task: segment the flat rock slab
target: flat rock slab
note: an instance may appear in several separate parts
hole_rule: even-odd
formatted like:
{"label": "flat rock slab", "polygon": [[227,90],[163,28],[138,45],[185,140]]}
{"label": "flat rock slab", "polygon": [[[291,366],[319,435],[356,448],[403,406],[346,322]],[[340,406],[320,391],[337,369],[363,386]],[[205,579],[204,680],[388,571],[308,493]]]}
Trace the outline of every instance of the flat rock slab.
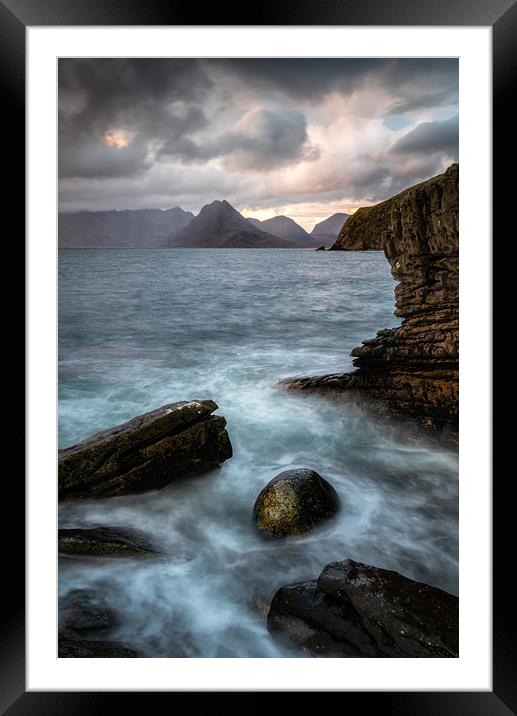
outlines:
{"label": "flat rock slab", "polygon": [[111,527],[91,527],[93,528],[58,529],[58,549],[60,553],[75,555],[120,556],[145,555],[157,553],[150,540],[142,533],[136,530]]}
{"label": "flat rock slab", "polygon": [[141,656],[139,652],[120,642],[114,641],[103,641],[76,639],[66,637],[60,634],[58,638],[58,658],[137,658]]}
{"label": "flat rock slab", "polygon": [[216,466],[232,456],[232,448],[226,428],[226,418],[212,415],[218,406],[212,400],[193,400],[169,404],[134,418],[124,424],[102,431],[75,445],[59,451],[58,470],[58,490],[59,498],[101,497],[137,493],[147,490],[160,488],[182,475],[198,473]]}
{"label": "flat rock slab", "polygon": [[328,564],[317,580],[284,586],[274,596],[268,616],[268,629],[272,634],[317,656],[404,657],[445,658],[458,657],[458,621],[459,617],[458,598],[439,589],[410,579],[393,571],[381,569],[350,560]]}

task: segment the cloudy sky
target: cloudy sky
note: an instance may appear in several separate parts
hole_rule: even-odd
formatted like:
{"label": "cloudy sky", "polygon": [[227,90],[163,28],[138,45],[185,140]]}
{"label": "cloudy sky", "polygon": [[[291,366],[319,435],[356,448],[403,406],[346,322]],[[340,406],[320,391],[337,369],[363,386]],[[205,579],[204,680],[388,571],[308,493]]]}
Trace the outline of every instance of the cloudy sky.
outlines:
{"label": "cloudy sky", "polygon": [[285,213],[310,230],[314,223],[338,211],[350,212],[360,206],[373,204],[441,171],[458,158],[458,65],[455,59],[63,59],[59,61],[59,210],[181,207],[197,213],[204,204],[217,199],[226,199],[245,215],[262,219]]}

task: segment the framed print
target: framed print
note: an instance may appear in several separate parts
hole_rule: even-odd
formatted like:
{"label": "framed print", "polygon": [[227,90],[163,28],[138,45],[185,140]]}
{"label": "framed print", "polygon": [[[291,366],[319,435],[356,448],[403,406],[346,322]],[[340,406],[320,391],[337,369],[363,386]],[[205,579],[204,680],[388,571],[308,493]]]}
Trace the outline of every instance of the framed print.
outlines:
{"label": "framed print", "polygon": [[[394,713],[509,713],[516,708],[514,630],[499,582],[509,522],[497,512],[492,546],[491,345],[491,222],[509,210],[508,188],[492,171],[492,137],[512,136],[506,104],[514,76],[515,5],[510,2],[484,6],[404,4],[348,6],[265,8],[258,18],[211,18],[201,26],[185,6],[43,3],[14,1],[1,4],[2,76],[13,170],[8,206],[21,206],[23,163],[15,149],[26,145],[27,389],[26,571],[14,583],[4,626],[1,705],[9,713],[91,713],[119,698],[155,698],[158,692],[187,692],[202,700],[219,692],[340,691],[346,699],[367,699]],[[21,484],[9,500],[22,510]]]}

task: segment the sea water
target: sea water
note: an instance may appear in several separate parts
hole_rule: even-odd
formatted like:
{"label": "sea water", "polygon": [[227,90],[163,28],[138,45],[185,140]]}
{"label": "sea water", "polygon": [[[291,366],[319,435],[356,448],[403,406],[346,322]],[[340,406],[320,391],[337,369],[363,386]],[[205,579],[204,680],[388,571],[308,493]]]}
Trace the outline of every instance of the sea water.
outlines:
{"label": "sea water", "polygon": [[[214,399],[227,420],[234,456],[216,470],[176,481],[164,489],[133,496],[59,504],[60,527],[117,526],[140,529],[152,538],[163,554],[157,559],[60,558],[59,591],[62,596],[73,588],[97,588],[120,615],[119,624],[108,636],[132,644],[148,657],[270,657],[298,655],[279,646],[268,634],[264,614],[275,591],[283,584],[316,578],[328,562],[350,558],[400,573],[458,594],[458,454],[450,445],[414,432],[409,423],[380,420],[342,396],[290,392],[276,385],[283,377],[351,370],[350,350],[381,329],[399,324],[394,314],[394,283],[382,252],[316,252],[309,250],[61,250],[59,256],[59,436],[61,448],[164,404],[181,400]],[[294,467],[311,467],[332,483],[342,500],[340,515],[306,536],[282,541],[265,541],[256,533],[250,515],[259,491],[279,472]]]}

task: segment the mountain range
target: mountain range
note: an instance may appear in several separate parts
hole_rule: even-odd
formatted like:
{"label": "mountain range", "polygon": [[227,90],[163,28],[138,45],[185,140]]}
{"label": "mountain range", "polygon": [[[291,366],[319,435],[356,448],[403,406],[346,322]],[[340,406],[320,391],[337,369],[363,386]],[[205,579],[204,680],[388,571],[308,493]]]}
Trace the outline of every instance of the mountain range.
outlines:
{"label": "mountain range", "polygon": [[221,201],[216,200],[204,206],[200,212],[170,243],[170,247],[211,248],[292,248],[296,246],[291,242],[260,229],[253,223],[246,219],[225,200]]}
{"label": "mountain range", "polygon": [[306,231],[293,220],[286,216],[281,215],[262,221],[252,218],[247,219],[256,226],[261,229],[295,244],[300,247],[315,248],[315,241]]}
{"label": "mountain range", "polygon": [[310,235],[288,216],[277,216],[263,221],[253,218],[245,218],[225,200],[216,200],[204,206],[197,216],[178,207],[165,210],[153,209],[133,210],[84,211],[59,214],[58,231],[60,248],[316,248],[322,245],[329,246],[335,241],[344,222],[348,218],[348,214],[336,214],[316,225]]}
{"label": "mountain range", "polygon": [[166,247],[174,236],[190,223],[195,215],[176,207],[166,210],[155,209],[108,211],[84,211],[73,213],[59,213],[58,227],[59,246],[65,248],[157,248]]}

